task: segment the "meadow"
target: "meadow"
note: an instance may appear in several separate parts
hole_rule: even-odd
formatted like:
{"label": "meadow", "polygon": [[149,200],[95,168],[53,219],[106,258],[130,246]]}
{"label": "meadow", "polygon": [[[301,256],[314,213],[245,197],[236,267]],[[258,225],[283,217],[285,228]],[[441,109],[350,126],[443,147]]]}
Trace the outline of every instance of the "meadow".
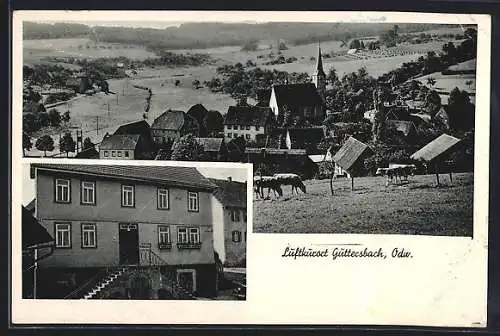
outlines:
{"label": "meadow", "polygon": [[291,195],[290,187],[284,187],[284,197],[264,200],[254,199],[253,232],[262,233],[326,233],[359,234],[402,234],[448,236],[471,236],[473,228],[473,173],[468,173],[454,174],[451,184],[448,175],[440,175],[441,187],[436,187],[435,175],[419,175],[410,177],[408,182],[400,185],[390,185],[386,187],[384,177],[367,177],[355,178],[352,192],[350,179],[340,178],[334,182],[334,195],[331,196],[329,180],[306,180],[307,194]]}

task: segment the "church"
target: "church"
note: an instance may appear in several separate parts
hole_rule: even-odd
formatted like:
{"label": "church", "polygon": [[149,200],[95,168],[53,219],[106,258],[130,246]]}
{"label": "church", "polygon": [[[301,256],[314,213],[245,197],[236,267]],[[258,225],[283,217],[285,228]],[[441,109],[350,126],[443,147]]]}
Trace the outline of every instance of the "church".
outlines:
{"label": "church", "polygon": [[274,85],[272,86],[269,106],[273,112],[278,125],[283,124],[285,116],[287,114],[293,119],[299,118],[304,121],[306,125],[321,125],[325,117],[326,112],[325,107],[326,75],[323,69],[321,50],[322,48],[318,47],[318,55],[314,71],[312,75],[312,83],[306,83],[294,84]]}

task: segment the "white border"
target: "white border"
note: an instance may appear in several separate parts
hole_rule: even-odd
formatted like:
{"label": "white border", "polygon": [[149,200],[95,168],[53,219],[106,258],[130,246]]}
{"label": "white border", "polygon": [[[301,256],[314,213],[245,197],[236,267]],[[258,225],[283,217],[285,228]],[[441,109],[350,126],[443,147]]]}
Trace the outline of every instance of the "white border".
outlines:
{"label": "white border", "polygon": [[[361,12],[167,12],[41,11],[14,11],[13,40],[13,170],[12,193],[13,198],[12,265],[13,275],[19,274],[20,226],[14,223],[19,223],[22,183],[20,175],[22,163],[34,161],[21,158],[22,72],[22,20],[104,21],[158,21],[235,22],[248,21],[269,22],[273,21],[306,22],[362,22],[405,23],[416,22],[462,24],[478,24],[478,48],[476,94],[475,180],[474,193],[474,239],[467,238],[429,237],[394,235],[321,235],[247,234],[247,274],[248,294],[246,302],[202,301],[100,301],[20,300],[20,287],[14,286],[12,293],[12,319],[14,323],[94,323],[205,324],[209,323],[334,324],[415,325],[469,327],[485,327],[486,323],[489,163],[490,64],[491,22],[489,15]],[[385,247],[402,246],[411,249],[417,256],[411,260],[396,260],[384,263],[360,260],[335,263],[320,260],[306,261],[284,261],[280,256],[286,244],[332,243],[357,242],[370,247]],[[253,214],[249,207],[247,225],[251,226]],[[253,190],[248,191],[248,202],[252,202]],[[252,176],[249,168],[248,185],[250,190]],[[106,161],[106,164],[117,164],[121,161]],[[148,164],[140,161],[126,164]],[[19,284],[20,279],[15,277],[14,285]],[[64,158],[55,161],[63,164]],[[204,163],[189,163],[194,166]]]}

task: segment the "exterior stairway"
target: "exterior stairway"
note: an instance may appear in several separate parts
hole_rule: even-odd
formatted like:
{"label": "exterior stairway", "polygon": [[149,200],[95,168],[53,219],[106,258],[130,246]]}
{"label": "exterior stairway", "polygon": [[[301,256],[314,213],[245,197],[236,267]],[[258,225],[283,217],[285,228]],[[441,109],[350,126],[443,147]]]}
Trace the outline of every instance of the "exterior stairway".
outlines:
{"label": "exterior stairway", "polygon": [[92,288],[88,293],[83,296],[83,299],[91,299],[96,298],[101,291],[110,285],[127,270],[123,267],[117,269],[113,272],[107,274],[107,275],[102,281],[97,283],[97,285]]}

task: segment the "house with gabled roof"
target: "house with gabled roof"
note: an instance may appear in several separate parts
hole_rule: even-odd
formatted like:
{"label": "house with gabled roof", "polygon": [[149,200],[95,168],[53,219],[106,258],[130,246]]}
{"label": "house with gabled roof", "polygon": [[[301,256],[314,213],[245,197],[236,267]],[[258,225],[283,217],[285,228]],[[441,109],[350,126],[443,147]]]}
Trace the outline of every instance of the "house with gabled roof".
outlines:
{"label": "house with gabled roof", "polygon": [[151,125],[151,131],[155,145],[160,148],[169,147],[177,139],[187,134],[193,134],[194,136],[198,136],[200,131],[200,126],[194,118],[188,115],[183,111],[169,109],[157,117]]}
{"label": "house with gabled roof", "polygon": [[196,142],[203,147],[206,162],[207,161],[226,161],[228,157],[228,150],[225,142],[223,138],[195,138]]}
{"label": "house with gabled roof", "polygon": [[259,144],[264,144],[267,135],[271,132],[273,125],[273,117],[271,109],[268,107],[246,106],[230,106],[224,118],[224,138],[226,142],[239,137],[243,137],[247,142],[252,141],[256,142]]}
{"label": "house with gabled roof", "polygon": [[134,279],[141,278],[145,281],[141,288],[146,291],[144,298],[156,298],[159,289],[164,289],[176,296],[180,288],[193,296],[212,297],[217,293],[218,274],[216,269],[213,238],[214,222],[212,194],[218,187],[193,167],[165,166],[139,166],[79,164],[56,164],[37,163],[31,165],[30,177],[35,180],[36,189],[35,214],[40,223],[55,241],[53,254],[39,263],[39,283],[47,285],[41,289],[47,298],[59,298],[53,291],[63,279],[73,279],[73,284],[67,285],[66,298],[97,298],[113,286],[124,291],[123,295],[133,295]]}
{"label": "house with gabled roof", "polygon": [[219,188],[213,194],[214,200],[212,204],[214,216],[214,247],[222,263],[226,266],[237,266],[241,267],[246,265],[246,250],[247,228],[247,183],[233,181],[230,176],[227,180],[211,179],[213,183],[217,184]]}
{"label": "house with gabled roof", "polygon": [[125,160],[129,160],[140,159],[141,155],[141,136],[138,134],[114,134],[105,136],[99,146],[99,158],[102,159]]}

